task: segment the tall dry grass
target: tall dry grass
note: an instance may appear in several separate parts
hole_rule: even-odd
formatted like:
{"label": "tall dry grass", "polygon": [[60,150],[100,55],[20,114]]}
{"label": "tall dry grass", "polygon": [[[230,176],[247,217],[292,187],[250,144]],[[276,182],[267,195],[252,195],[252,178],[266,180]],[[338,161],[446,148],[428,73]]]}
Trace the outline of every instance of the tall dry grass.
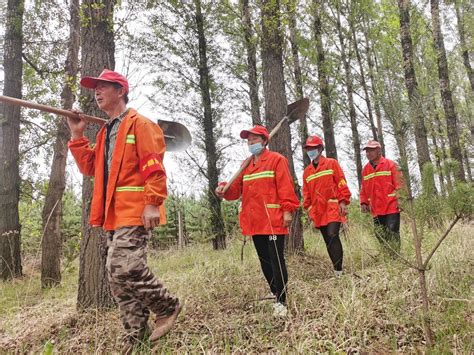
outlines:
{"label": "tall dry grass", "polygon": [[[192,245],[184,250],[172,250],[150,254],[149,262],[155,272],[175,294],[185,301],[185,307],[173,331],[153,347],[146,343],[139,350],[144,353],[180,353],[184,352],[237,353],[279,352],[283,353],[354,352],[422,352],[426,350],[421,322],[421,304],[416,273],[400,262],[394,261],[381,252],[375,239],[363,224],[351,226],[343,239],[345,255],[345,275],[339,279],[334,278],[322,238],[313,231],[306,234],[306,253],[287,258],[290,282],[288,286],[290,317],[284,320],[272,318],[271,300],[262,300],[268,292],[253,246],[250,242],[244,249],[244,261],[240,261],[241,240],[234,239],[226,251],[212,251],[210,245]],[[45,291],[41,290],[38,269],[30,267],[23,279],[0,284],[0,348],[3,352],[112,353],[120,351],[120,338],[122,329],[117,311],[76,313],[77,270],[73,267],[65,274],[62,286]],[[464,224],[457,227],[433,258],[428,276],[431,301],[431,314],[436,337],[434,352],[451,353],[473,353],[472,273],[474,256],[472,241],[474,226]],[[403,255],[413,259],[412,238],[404,231],[402,245]],[[435,233],[426,235],[425,244],[435,243]]]}

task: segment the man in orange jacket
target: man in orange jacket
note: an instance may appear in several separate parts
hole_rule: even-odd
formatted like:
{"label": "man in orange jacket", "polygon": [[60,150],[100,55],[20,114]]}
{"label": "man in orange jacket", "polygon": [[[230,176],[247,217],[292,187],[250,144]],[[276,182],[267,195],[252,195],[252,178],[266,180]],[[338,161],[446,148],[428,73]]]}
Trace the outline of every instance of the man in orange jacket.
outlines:
{"label": "man in orange jacket", "polygon": [[336,277],[342,275],[343,257],[343,248],[339,236],[340,227],[347,214],[347,206],[350,202],[351,194],[346,182],[344,174],[339,164],[335,159],[327,158],[321,155],[324,148],[324,144],[321,138],[315,135],[308,138],[304,147],[311,162],[305,169],[303,175],[303,196],[304,200],[303,204],[315,226],[320,230],[325,242],[329,256],[333,264]]}
{"label": "man in orange jacket", "polygon": [[370,212],[373,217],[375,229],[375,234],[380,243],[392,254],[395,255],[400,251],[400,210],[398,204],[397,191],[403,186],[402,175],[395,162],[382,156],[380,143],[374,140],[369,140],[363,149],[369,162],[364,167],[362,173],[363,179],[360,194],[361,210],[366,213]]}
{"label": "man in orange jacket", "polygon": [[181,306],[177,298],[171,295],[149,269],[146,262],[147,244],[153,228],[165,222],[164,201],[167,197],[166,174],[163,165],[165,146],[164,136],[159,126],[132,109],[127,109],[129,85],[127,79],[119,73],[105,69],[98,77],[83,77],[80,82],[83,87],[94,89],[96,102],[99,108],[110,118],[97,134],[95,146],[91,146],[88,139],[84,135],[86,121],[67,118],[72,136],[68,146],[81,172],[85,175],[94,176],[94,190],[91,205],[90,224],[105,229],[108,249],[106,264],[111,291],[119,307],[126,334],[124,340],[126,348],[130,349],[147,334],[148,327],[147,322],[151,311],[156,314],[155,329],[150,337],[152,341],[157,339],[169,331],[181,310]]}
{"label": "man in orange jacket", "polygon": [[240,226],[244,235],[251,236],[258,255],[262,270],[273,294],[277,298],[274,307],[274,316],[286,316],[287,312],[286,303],[286,286],[288,279],[287,270],[284,255],[284,239],[292,220],[292,214],[299,206],[299,202],[295,193],[293,180],[289,171],[287,158],[278,153],[270,151],[266,148],[270,135],[265,127],[257,125],[251,129],[241,131],[240,137],[248,140],[249,150],[253,157],[251,162],[242,172],[225,193],[221,192],[226,183],[220,183],[215,194],[228,200],[236,200],[242,196],[242,209],[240,213]]}

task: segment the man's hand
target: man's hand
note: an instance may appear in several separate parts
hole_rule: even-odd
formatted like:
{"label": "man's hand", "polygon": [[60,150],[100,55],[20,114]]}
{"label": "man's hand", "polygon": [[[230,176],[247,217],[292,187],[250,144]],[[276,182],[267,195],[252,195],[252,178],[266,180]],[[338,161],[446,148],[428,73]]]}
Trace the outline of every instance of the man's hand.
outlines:
{"label": "man's hand", "polygon": [[370,211],[370,207],[366,204],[362,204],[361,207],[361,211],[364,213],[369,213]]}
{"label": "man's hand", "polygon": [[290,226],[293,219],[293,216],[291,212],[285,211],[283,213],[283,221],[284,227],[288,227]]}
{"label": "man's hand", "polygon": [[227,183],[223,182],[221,182],[215,190],[215,194],[220,198],[222,198],[224,197],[224,193],[223,190]]}
{"label": "man's hand", "polygon": [[67,122],[69,126],[71,133],[72,139],[78,139],[83,137],[85,128],[87,124],[87,122],[81,118],[82,114],[82,112],[78,110],[72,110],[70,111],[79,115],[79,119],[71,118],[72,117],[67,117]]}
{"label": "man's hand", "polygon": [[141,216],[142,222],[146,230],[151,230],[159,225],[160,220],[160,216],[159,209],[157,206],[153,205],[145,205],[145,207]]}
{"label": "man's hand", "polygon": [[342,202],[339,202],[339,214],[343,217],[345,217],[348,213],[348,211],[346,203],[344,201],[340,201]]}

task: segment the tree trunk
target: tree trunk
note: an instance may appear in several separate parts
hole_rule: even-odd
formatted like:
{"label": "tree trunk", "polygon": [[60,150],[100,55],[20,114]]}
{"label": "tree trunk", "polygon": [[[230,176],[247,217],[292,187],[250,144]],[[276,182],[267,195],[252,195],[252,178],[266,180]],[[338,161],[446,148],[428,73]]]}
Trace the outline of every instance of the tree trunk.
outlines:
{"label": "tree trunk", "polygon": [[438,143],[438,138],[435,132],[432,128],[431,133],[432,139],[435,151],[434,153],[435,157],[435,161],[436,167],[438,174],[438,178],[440,186],[440,189],[442,196],[446,196],[446,191],[444,179],[444,175],[442,163],[442,153]]}
{"label": "tree trunk", "polygon": [[335,142],[334,129],[331,117],[331,103],[328,74],[328,64],[325,59],[325,53],[322,38],[322,30],[321,15],[323,11],[323,0],[313,0],[314,21],[313,25],[315,44],[316,45],[317,57],[318,77],[322,119],[326,156],[332,158],[337,159],[337,150]]}
{"label": "tree trunk", "polygon": [[441,96],[447,124],[448,139],[450,148],[450,155],[458,164],[455,175],[457,180],[465,182],[465,176],[464,172],[461,148],[459,138],[459,129],[457,121],[457,116],[452,98],[449,79],[449,74],[443,36],[441,30],[440,22],[439,5],[438,0],[430,0],[431,5],[432,27],[433,39],[435,44],[437,55],[439,81]]}
{"label": "tree trunk", "polygon": [[256,45],[256,40],[254,36],[251,13],[249,5],[249,0],[240,0],[240,6],[242,14],[242,21],[244,33],[244,37],[247,59],[247,64],[246,68],[248,80],[251,116],[253,125],[262,125],[262,122],[260,114],[260,102],[258,93],[259,83],[258,85],[257,63],[256,54],[257,50]]}
{"label": "tree trunk", "polygon": [[[283,42],[281,30],[280,8],[280,4],[279,0],[263,0],[261,11],[262,36],[261,40],[263,75],[263,82],[265,105],[265,117],[270,128],[274,127],[286,114],[287,101],[286,97],[285,88],[282,51]],[[283,125],[279,132],[275,135],[270,143],[270,148],[285,156],[288,160],[293,179],[296,180],[291,148],[291,140],[290,129],[288,125]],[[290,231],[289,239],[287,241],[287,246],[290,253],[297,251],[303,250],[304,246],[301,219],[298,212],[294,218]]]}
{"label": "tree trunk", "polygon": [[463,62],[470,82],[471,90],[474,91],[474,73],[471,66],[470,61],[468,47],[466,44],[464,24],[464,16],[461,12],[460,5],[460,0],[454,0],[455,11],[457,20],[457,25],[460,44],[461,49],[462,53]]}
{"label": "tree trunk", "polygon": [[[297,99],[301,99],[304,98],[303,83],[302,73],[299,56],[299,51],[298,38],[299,34],[297,29],[296,16],[297,1],[294,0],[287,3],[287,10],[289,17],[289,37],[293,62],[293,73],[295,81],[295,86]],[[299,135],[301,142],[302,155],[304,167],[310,164],[310,160],[303,147],[308,137],[308,128],[306,115],[300,119],[299,126]]]}
{"label": "tree trunk", "polygon": [[213,239],[213,245],[214,249],[226,249],[226,241],[225,230],[221,208],[221,200],[216,196],[214,192],[218,185],[219,171],[217,166],[218,160],[216,144],[214,133],[214,122],[210,91],[211,79],[208,66],[206,37],[204,27],[204,18],[202,13],[200,0],[194,0],[195,8],[195,16],[199,46],[199,84],[204,112],[203,122],[204,126],[205,141],[207,164],[208,190],[208,199],[211,211],[211,227]]}
{"label": "tree trunk", "polygon": [[448,193],[452,191],[451,167],[448,160],[448,156],[446,147],[445,136],[444,130],[438,112],[434,116],[434,124],[436,128],[436,134],[440,141],[440,147],[441,159],[444,170],[444,173],[446,177],[447,189]]}
{"label": "tree trunk", "polygon": [[[387,95],[387,100],[382,100],[381,102],[385,113],[389,121],[392,124],[395,138],[400,157],[400,168],[402,172],[407,190],[410,196],[412,195],[411,178],[409,167],[409,160],[407,150],[408,145],[407,130],[407,124],[401,115],[401,110],[394,105],[402,101],[400,97],[395,97],[392,91],[395,85],[390,79],[390,75],[382,76],[384,83],[383,87],[385,88]],[[376,57],[374,57],[378,75],[381,76],[378,69]]]}
{"label": "tree trunk", "polygon": [[433,95],[434,91],[429,90],[432,94],[428,104],[427,110],[429,113],[429,118],[428,131],[431,136],[431,139],[433,143],[434,149],[433,153],[439,182],[440,186],[440,192],[442,196],[446,196],[446,184],[444,170],[444,165],[447,163],[445,157],[445,153],[439,144],[443,141],[442,131],[443,133],[442,127],[437,126],[440,122],[437,104],[434,96]]}
{"label": "tree trunk", "polygon": [[378,136],[378,131],[374,121],[371,101],[367,84],[363,65],[362,60],[358,46],[356,32],[352,18],[349,22],[351,30],[352,38],[354,49],[358,63],[360,72],[360,82],[364,92],[364,96],[367,107],[369,122],[371,128],[372,134],[373,139],[379,141]]}
{"label": "tree trunk", "polygon": [[183,249],[187,244],[186,226],[185,221],[185,215],[183,207],[179,204],[178,203],[177,210],[178,234],[178,247],[179,249]]}
{"label": "tree trunk", "polygon": [[366,37],[366,46],[365,51],[366,49],[367,62],[369,70],[369,76],[371,84],[372,93],[373,93],[374,108],[376,116],[377,122],[377,135],[379,143],[381,144],[383,157],[386,154],[383,130],[382,120],[382,116],[380,108],[380,100],[377,87],[377,84],[374,77],[374,64],[372,59],[372,55],[369,43],[367,36]]}
{"label": "tree trunk", "polygon": [[407,139],[406,134],[403,128],[399,124],[396,126],[394,126],[394,134],[400,156],[400,169],[402,172],[407,189],[410,195],[412,195],[411,178],[407,148],[409,145],[409,139]]}
{"label": "tree trunk", "polygon": [[[81,241],[79,278],[78,299],[78,309],[93,308],[109,308],[114,304],[110,291],[105,266],[107,251],[103,232],[101,228],[92,228],[88,223],[93,190],[93,183],[91,178],[84,176],[82,194],[83,208],[82,219],[83,237]],[[101,7],[97,7],[96,0],[84,0],[81,7],[83,12],[82,16],[81,41],[82,45],[81,58],[81,75],[98,76],[104,68],[114,70],[115,66],[114,54],[115,50],[113,27],[114,0],[104,0]],[[103,116],[102,112],[96,106],[93,90],[82,88],[80,103],[83,111],[90,115]],[[86,129],[85,136],[94,144],[99,127],[95,124],[89,124]]]}
{"label": "tree trunk", "polygon": [[[59,284],[61,280],[60,265],[60,260],[62,245],[62,241],[60,228],[61,216],[61,201],[66,184],[65,179],[65,172],[68,150],[67,143],[70,138],[70,133],[65,119],[58,119],[56,137],[49,183],[42,214],[43,228],[44,234],[42,244],[41,271],[41,283],[43,288]],[[77,83],[78,61],[78,55],[80,43],[79,24],[79,0],[72,0],[70,4],[70,33],[67,57],[65,67],[65,85],[61,94],[62,106],[65,109],[71,109],[75,99],[75,95],[73,89]]]}
{"label": "tree trunk", "polygon": [[400,114],[393,109],[386,109],[387,115],[392,123],[396,142],[400,157],[400,168],[402,172],[407,189],[410,195],[412,195],[411,178],[409,167],[409,161],[407,149],[409,145],[409,141],[406,130],[401,118],[396,116]]}
{"label": "tree trunk", "polygon": [[[19,205],[20,182],[19,169],[19,143],[21,111],[19,106],[5,105],[0,107],[2,115],[0,117],[0,171],[0,275],[5,280],[22,276],[20,226],[18,205]],[[22,99],[22,56],[24,0],[8,0],[6,16],[4,48],[4,86],[3,95]]]}
{"label": "tree trunk", "polygon": [[[410,27],[409,0],[398,0],[399,13],[400,19],[400,30],[405,80],[405,84],[408,92],[410,110],[414,125],[414,133],[418,159],[418,163],[421,175],[424,175],[423,166],[427,163],[431,163],[431,159],[429,153],[429,147],[427,137],[427,132],[424,121],[422,106],[422,99],[419,93],[413,62],[413,48]],[[433,176],[431,186],[435,186]]]}
{"label": "tree trunk", "polygon": [[[344,42],[344,37],[341,26],[340,17],[340,9],[337,7],[337,15],[336,24],[340,46],[340,52],[345,72],[345,82],[348,100],[349,113],[352,135],[352,140],[358,180],[358,187],[361,188],[362,176],[361,144],[357,124],[357,119],[353,96],[353,85],[351,69],[350,58],[346,58],[346,50]],[[350,43],[350,38],[348,38],[348,39]]]}
{"label": "tree trunk", "polygon": [[464,163],[466,167],[466,169],[467,177],[469,182],[472,182],[473,180],[470,164],[469,155],[469,150],[467,146],[467,144],[466,143],[463,147],[463,153]]}

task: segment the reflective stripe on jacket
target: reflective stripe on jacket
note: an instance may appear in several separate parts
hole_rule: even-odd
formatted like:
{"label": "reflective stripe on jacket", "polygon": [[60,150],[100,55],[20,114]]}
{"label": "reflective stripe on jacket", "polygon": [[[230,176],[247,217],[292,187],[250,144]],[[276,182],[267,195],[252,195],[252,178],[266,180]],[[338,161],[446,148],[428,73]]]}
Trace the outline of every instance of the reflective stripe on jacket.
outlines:
{"label": "reflective stripe on jacket", "polygon": [[106,230],[115,230],[123,226],[143,225],[141,218],[145,204],[159,206],[160,212],[160,224],[166,223],[166,216],[163,202],[167,198],[166,175],[163,165],[163,160],[165,149],[165,143],[163,133],[160,126],[131,109],[120,125],[113,153],[106,191],[104,187],[105,133],[105,126],[100,129],[96,137],[96,143],[93,148],[86,137],[70,141],[68,145],[81,173],[88,176],[94,176],[94,186],[89,223],[95,226],[102,226]]}
{"label": "reflective stripe on jacket", "polygon": [[351,193],[347,185],[344,174],[338,162],[333,159],[321,156],[316,169],[312,163],[305,168],[303,175],[303,207],[308,210],[308,214],[316,227],[326,226],[331,222],[344,222],[345,218],[340,215],[339,210],[339,202],[343,201],[348,205],[350,202]]}
{"label": "reflective stripe on jacket", "polygon": [[242,209],[240,213],[240,224],[243,235],[274,234],[287,234],[289,229],[283,226],[283,211],[294,212],[299,206],[299,202],[295,193],[293,181],[289,171],[288,162],[286,158],[280,154],[265,149],[260,156],[255,164],[252,161],[232,184],[226,192],[224,198],[228,200],[235,200],[242,196]]}
{"label": "reflective stripe on jacket", "polygon": [[382,156],[379,161],[378,165],[374,169],[370,162],[365,165],[362,172],[362,185],[360,195],[360,203],[368,205],[373,216],[385,215],[400,212],[396,195],[396,191],[402,187],[402,175],[397,166],[396,163],[391,160],[387,159]]}

